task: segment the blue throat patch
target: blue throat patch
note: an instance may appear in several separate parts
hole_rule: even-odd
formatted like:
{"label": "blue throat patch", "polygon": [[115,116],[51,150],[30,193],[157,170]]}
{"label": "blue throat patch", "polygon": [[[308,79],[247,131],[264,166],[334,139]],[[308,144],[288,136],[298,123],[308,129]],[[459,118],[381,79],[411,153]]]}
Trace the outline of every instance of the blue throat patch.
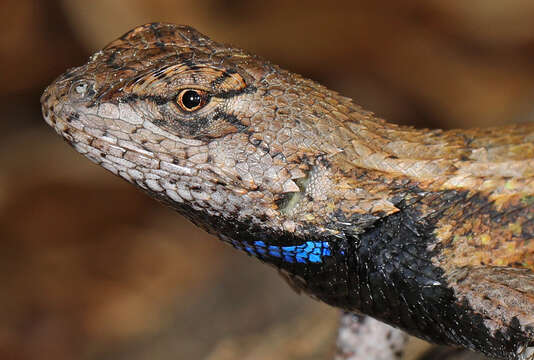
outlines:
{"label": "blue throat patch", "polygon": [[299,245],[284,246],[272,245],[268,245],[263,241],[255,241],[252,243],[241,243],[237,241],[231,240],[231,244],[238,249],[246,252],[250,255],[264,259],[271,257],[279,258],[290,263],[321,263],[324,256],[331,256],[332,252],[329,243],[325,241],[307,241]]}

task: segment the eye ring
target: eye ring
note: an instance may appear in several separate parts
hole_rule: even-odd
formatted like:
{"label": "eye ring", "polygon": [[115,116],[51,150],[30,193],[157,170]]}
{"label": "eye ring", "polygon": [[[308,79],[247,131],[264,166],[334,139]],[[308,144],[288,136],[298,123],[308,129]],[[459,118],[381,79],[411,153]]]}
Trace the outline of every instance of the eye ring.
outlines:
{"label": "eye ring", "polygon": [[190,113],[198,110],[205,106],[207,102],[207,92],[199,89],[184,89],[179,92],[176,98],[176,102],[182,111]]}

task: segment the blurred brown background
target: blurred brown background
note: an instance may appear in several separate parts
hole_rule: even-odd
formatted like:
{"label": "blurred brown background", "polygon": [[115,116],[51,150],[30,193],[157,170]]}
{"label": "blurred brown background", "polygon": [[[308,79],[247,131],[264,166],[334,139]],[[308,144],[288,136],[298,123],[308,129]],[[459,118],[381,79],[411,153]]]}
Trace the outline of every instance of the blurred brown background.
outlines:
{"label": "blurred brown background", "polygon": [[0,13],[0,233],[0,359],[261,359],[326,359],[333,351],[337,311],[293,293],[274,271],[216,241],[128,185],[73,153],[41,120],[39,97],[45,86],[68,67],[81,64],[94,51],[136,25],[156,20],[190,24],[213,38],[249,49],[287,68],[318,80],[392,121],[426,127],[458,127],[483,126],[531,120],[534,114],[534,3],[530,0],[503,0],[309,1],[209,0],[205,1],[159,0],[1,0]]}

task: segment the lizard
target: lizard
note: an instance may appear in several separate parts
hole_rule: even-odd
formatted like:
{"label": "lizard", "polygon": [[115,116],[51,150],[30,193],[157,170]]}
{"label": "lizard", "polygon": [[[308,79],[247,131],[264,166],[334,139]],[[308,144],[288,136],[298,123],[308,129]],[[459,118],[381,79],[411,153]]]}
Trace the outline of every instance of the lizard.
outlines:
{"label": "lizard", "polygon": [[531,359],[534,347],[534,123],[491,128],[454,130],[421,129],[389,123],[336,92],[241,49],[216,42],[191,27],[162,23],[151,23],[134,28],[90,57],[86,64],[68,70],[45,89],[41,99],[43,117],[77,152],[131,183],[237,249],[276,268],[294,289],[351,314],[366,315],[434,343],[463,347],[499,359]]}

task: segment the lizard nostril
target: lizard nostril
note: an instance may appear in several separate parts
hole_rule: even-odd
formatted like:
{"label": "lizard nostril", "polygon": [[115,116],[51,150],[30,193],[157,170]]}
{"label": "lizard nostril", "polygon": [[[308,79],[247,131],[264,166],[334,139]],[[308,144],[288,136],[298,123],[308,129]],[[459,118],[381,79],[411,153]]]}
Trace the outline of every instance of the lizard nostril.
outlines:
{"label": "lizard nostril", "polygon": [[90,98],[94,95],[93,82],[88,80],[78,80],[71,85],[69,92],[71,98],[76,101],[82,101]]}
{"label": "lizard nostril", "polygon": [[84,83],[77,84],[74,88],[75,92],[82,96],[86,94],[88,86],[87,83],[83,82]]}

